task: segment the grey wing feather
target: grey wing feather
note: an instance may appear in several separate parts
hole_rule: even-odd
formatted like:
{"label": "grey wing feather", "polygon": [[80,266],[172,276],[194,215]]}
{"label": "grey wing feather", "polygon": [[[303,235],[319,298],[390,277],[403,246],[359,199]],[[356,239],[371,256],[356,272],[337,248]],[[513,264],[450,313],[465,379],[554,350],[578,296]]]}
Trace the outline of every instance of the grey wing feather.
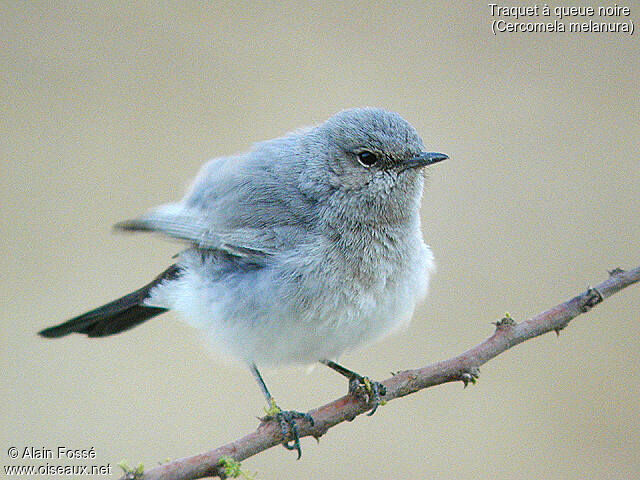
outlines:
{"label": "grey wing feather", "polygon": [[252,232],[248,229],[243,229],[225,232],[220,229],[215,229],[211,223],[207,221],[206,217],[185,210],[173,213],[165,211],[161,208],[148,213],[140,218],[119,222],[114,226],[117,230],[133,232],[157,232],[172,238],[185,241],[201,249],[220,250],[239,257],[263,257],[277,253],[274,242],[266,242],[260,232]]}
{"label": "grey wing feather", "polygon": [[252,151],[236,157],[222,157],[211,160],[202,168],[194,183],[181,202],[163,205],[136,219],[118,223],[115,228],[126,231],[149,231],[158,232],[172,238],[186,241],[198,248],[222,251],[254,261],[293,248],[302,241],[309,241],[309,234],[315,227],[312,214],[313,202],[299,190],[299,177],[302,166],[296,148],[298,135],[294,133],[288,136],[256,145]]}

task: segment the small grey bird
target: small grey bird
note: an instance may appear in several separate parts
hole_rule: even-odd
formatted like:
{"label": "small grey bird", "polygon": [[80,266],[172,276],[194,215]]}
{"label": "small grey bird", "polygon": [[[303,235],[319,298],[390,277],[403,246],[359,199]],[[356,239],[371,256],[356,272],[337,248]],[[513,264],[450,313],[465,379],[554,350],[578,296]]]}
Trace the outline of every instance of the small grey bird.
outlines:
{"label": "small grey bird", "polygon": [[155,232],[187,243],[176,263],[144,287],[110,303],[40,332],[43,337],[59,337],[78,332],[95,338],[120,333],[171,309],[177,311],[190,323],[204,330],[216,349],[245,363],[254,375],[269,405],[268,418],[276,418],[282,429],[284,447],[300,451],[296,420],[314,422],[308,414],[278,409],[261,376],[257,367],[322,362],[348,378],[351,393],[365,391],[373,413],[385,393],[382,385],[335,363],[342,353],[375,342],[408,324],[417,302],[425,296],[434,259],[422,237],[419,212],[424,180],[423,168],[448,158],[446,154],[425,152],[423,142],[413,127],[397,114],[373,108],[343,110],[318,126],[297,130],[282,137],[257,144],[246,154],[212,159],[203,168],[182,201],[163,205],[136,219],[116,224],[117,230]]}

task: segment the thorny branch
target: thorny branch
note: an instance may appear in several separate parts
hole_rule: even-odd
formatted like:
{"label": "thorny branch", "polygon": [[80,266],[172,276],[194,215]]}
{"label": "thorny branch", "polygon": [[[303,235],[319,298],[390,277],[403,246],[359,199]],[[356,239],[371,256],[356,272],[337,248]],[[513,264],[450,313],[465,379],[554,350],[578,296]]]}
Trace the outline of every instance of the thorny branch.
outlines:
{"label": "thorny branch", "polygon": [[[617,268],[611,271],[607,280],[579,295],[525,321],[517,324],[509,315],[495,323],[496,329],[492,336],[476,346],[457,356],[419,369],[401,371],[382,382],[386,388],[385,403],[423,389],[448,382],[461,381],[466,385],[477,378],[480,366],[512,347],[530,339],[552,331],[558,332],[566,327],[573,318],[589,310],[613,294],[640,280],[640,266],[628,271]],[[143,472],[131,472],[123,476],[121,480],[188,480],[209,477],[225,477],[224,465],[230,458],[239,462],[270,448],[282,444],[281,431],[277,422],[263,422],[255,431],[235,441],[204,453],[171,461]],[[370,408],[365,400],[352,395],[348,395],[310,411],[315,422],[313,426],[305,421],[298,422],[299,438],[309,436],[319,438],[334,426],[345,421],[350,421]]]}

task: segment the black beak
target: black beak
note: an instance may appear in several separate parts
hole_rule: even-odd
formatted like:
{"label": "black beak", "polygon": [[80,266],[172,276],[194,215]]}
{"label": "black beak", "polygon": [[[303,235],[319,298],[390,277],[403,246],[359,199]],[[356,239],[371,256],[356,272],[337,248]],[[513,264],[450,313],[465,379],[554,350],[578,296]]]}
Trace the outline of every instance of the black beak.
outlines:
{"label": "black beak", "polygon": [[449,158],[446,154],[431,152],[423,152],[418,155],[414,157],[407,161],[402,165],[403,169],[414,168],[420,168],[434,164]]}

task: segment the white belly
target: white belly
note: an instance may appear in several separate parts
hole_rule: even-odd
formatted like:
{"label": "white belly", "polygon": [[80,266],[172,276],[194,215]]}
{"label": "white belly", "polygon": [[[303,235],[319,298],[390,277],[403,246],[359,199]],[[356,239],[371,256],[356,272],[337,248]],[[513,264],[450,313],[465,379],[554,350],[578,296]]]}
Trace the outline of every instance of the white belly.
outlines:
{"label": "white belly", "polygon": [[426,293],[433,260],[430,250],[423,244],[408,265],[379,277],[373,284],[361,285],[349,278],[334,276],[329,272],[320,278],[306,277],[301,288],[281,279],[286,275],[274,268],[242,274],[233,279],[226,278],[222,281],[211,281],[210,270],[201,264],[190,262],[183,277],[157,288],[150,304],[174,309],[191,324],[203,330],[217,352],[226,357],[261,366],[273,366],[289,364],[310,364],[323,359],[336,359],[343,353],[374,342],[407,326],[417,303]]}

